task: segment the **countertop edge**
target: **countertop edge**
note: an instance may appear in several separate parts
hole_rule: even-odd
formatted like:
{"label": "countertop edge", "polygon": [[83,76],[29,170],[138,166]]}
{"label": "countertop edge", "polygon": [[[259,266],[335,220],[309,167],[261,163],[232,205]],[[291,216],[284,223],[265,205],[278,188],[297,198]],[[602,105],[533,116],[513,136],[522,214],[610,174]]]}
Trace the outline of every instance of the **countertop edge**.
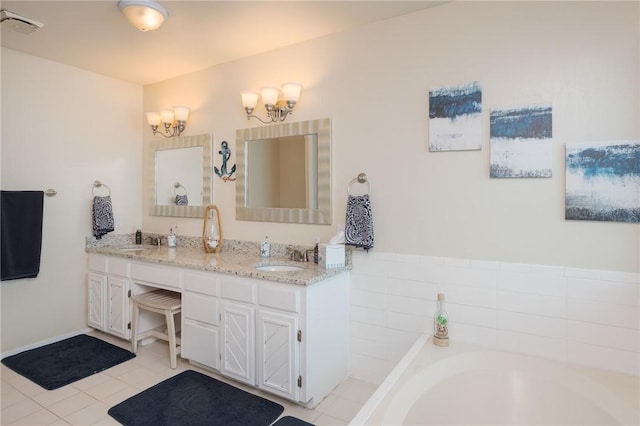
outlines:
{"label": "countertop edge", "polygon": [[[317,264],[306,262],[297,262],[280,258],[263,258],[258,255],[243,253],[207,253],[202,249],[198,249],[187,247],[169,248],[165,246],[158,247],[146,245],[136,246],[121,246],[89,247],[84,248],[86,253],[127,259],[131,261],[142,262],[207,272],[213,272],[243,277],[304,286],[308,286],[338,275],[345,272],[349,272],[352,268],[350,263],[346,263],[344,267],[327,269]],[[273,272],[256,270],[254,266],[259,265],[293,265],[303,268],[299,271]],[[136,249],[142,250],[139,252],[133,251]]]}

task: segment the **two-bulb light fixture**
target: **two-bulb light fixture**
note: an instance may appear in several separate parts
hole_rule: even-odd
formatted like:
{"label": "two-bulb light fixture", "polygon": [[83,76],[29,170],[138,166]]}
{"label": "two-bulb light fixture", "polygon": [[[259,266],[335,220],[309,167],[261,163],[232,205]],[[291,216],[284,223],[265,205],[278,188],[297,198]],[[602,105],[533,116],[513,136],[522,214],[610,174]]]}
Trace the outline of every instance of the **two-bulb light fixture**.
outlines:
{"label": "two-bulb light fixture", "polygon": [[[172,110],[162,110],[159,112],[147,112],[146,114],[148,123],[152,130],[154,135],[159,134],[167,138],[178,136],[185,130],[187,120],[189,112],[189,108],[182,106],[174,106]],[[158,130],[161,124],[163,125],[164,131]]]}
{"label": "two-bulb light fixture", "polygon": [[[264,120],[252,114],[257,104],[259,95],[257,93],[246,91],[241,92],[242,98],[242,103],[247,115],[247,119],[254,118],[266,124],[279,121],[284,121],[293,110],[299,99],[302,85],[296,83],[290,82],[281,84],[281,89],[274,87],[265,87],[261,88],[260,96],[267,112],[268,120]],[[281,99],[278,98],[282,95]]]}

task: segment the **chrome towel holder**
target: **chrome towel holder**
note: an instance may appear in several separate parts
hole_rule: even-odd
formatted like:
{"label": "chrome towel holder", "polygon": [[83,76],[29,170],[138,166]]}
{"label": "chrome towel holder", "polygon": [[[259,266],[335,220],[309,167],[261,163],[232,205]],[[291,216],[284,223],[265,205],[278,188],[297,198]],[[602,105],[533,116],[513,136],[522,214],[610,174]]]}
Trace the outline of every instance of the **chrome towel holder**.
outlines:
{"label": "chrome towel holder", "polygon": [[93,182],[92,194],[95,196],[97,196],[94,189],[104,187],[106,188],[108,192],[108,196],[111,196],[111,191],[109,187],[105,184],[98,180],[97,180]]}
{"label": "chrome towel holder", "polygon": [[367,175],[364,173],[359,173],[356,178],[352,179],[349,183],[347,187],[347,191],[348,195],[351,195],[351,188],[354,183],[367,184],[368,186],[367,190],[366,195],[370,194],[371,190],[371,184],[368,180]]}
{"label": "chrome towel holder", "polygon": [[[183,185],[178,182],[177,181],[174,185],[174,195],[187,195],[187,193],[186,189]],[[183,194],[178,194],[178,192],[181,187],[183,189],[181,190],[185,193]]]}

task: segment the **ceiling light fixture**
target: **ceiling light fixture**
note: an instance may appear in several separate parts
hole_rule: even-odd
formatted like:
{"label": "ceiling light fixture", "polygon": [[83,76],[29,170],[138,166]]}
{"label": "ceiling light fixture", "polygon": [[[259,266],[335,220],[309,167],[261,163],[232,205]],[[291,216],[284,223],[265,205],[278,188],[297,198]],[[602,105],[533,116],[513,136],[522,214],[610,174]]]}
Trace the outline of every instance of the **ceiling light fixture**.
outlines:
{"label": "ceiling light fixture", "polygon": [[[173,110],[162,110],[159,112],[147,112],[146,114],[148,123],[152,130],[154,135],[159,134],[167,138],[178,136],[185,130],[187,120],[189,112],[189,108],[182,106],[174,106]],[[164,129],[164,133],[158,130],[161,123],[163,124]]]}
{"label": "ceiling light fixture", "polygon": [[118,6],[129,22],[139,30],[144,32],[154,30],[160,27],[164,20],[168,18],[168,12],[163,6],[153,1],[147,0],[123,0],[118,2]]}
{"label": "ceiling light fixture", "polygon": [[[293,110],[299,98],[302,87],[299,83],[288,82],[281,85],[282,90],[275,87],[265,87],[261,88],[261,95],[268,116],[268,120],[262,120],[259,116],[252,115],[258,100],[258,94],[253,92],[247,91],[241,92],[242,98],[242,103],[247,115],[247,119],[255,118],[263,123],[267,124],[271,122],[284,121]],[[283,99],[277,100],[281,92]]]}

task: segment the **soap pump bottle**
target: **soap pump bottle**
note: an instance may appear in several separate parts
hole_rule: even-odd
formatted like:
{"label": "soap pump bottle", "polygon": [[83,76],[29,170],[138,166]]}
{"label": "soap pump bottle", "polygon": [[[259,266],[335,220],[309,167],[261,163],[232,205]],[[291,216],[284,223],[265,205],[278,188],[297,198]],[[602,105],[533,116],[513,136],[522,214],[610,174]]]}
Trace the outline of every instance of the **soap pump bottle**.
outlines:
{"label": "soap pump bottle", "polygon": [[314,248],[314,259],[313,257],[314,263],[318,264],[319,262],[319,238],[316,238],[316,242]]}
{"label": "soap pump bottle", "polygon": [[261,250],[260,250],[262,258],[263,257],[269,257],[270,255],[270,243],[268,239],[268,234],[266,237],[265,235],[265,239],[261,244]]}
{"label": "soap pump bottle", "polygon": [[177,244],[177,237],[175,233],[177,230],[177,226],[174,230],[174,228],[171,228],[167,239],[169,249],[170,248],[176,248]]}
{"label": "soap pump bottle", "polygon": [[139,228],[136,232],[135,237],[135,243],[138,245],[142,244],[142,234],[140,229]]}
{"label": "soap pump bottle", "polygon": [[445,309],[444,294],[442,293],[438,293],[437,298],[437,307],[434,318],[434,329],[433,342],[435,345],[444,347],[449,346],[448,323],[448,316]]}

